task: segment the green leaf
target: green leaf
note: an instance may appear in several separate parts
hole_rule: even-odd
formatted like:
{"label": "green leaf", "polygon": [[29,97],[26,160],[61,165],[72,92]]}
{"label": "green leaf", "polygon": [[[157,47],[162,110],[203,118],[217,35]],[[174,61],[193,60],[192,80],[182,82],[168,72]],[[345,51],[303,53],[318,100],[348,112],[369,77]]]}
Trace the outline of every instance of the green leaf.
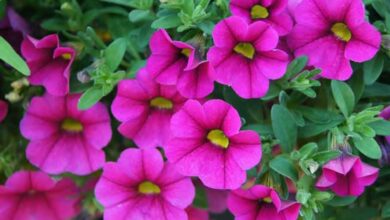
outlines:
{"label": "green leaf", "polygon": [[318,145],[316,143],[310,142],[312,143],[308,143],[303,146],[299,149],[299,152],[301,156],[301,158],[306,158],[318,150]]}
{"label": "green leaf", "polygon": [[336,118],[331,121],[323,124],[317,123],[309,123],[307,122],[304,127],[300,128],[299,129],[299,137],[306,138],[318,135],[335,127],[342,123],[345,120],[342,118]]}
{"label": "green leaf", "polygon": [[385,136],[390,135],[390,122],[385,120],[377,120],[379,121],[372,122],[368,124],[371,128],[375,130],[376,135],[381,135]]}
{"label": "green leaf", "polygon": [[321,152],[315,153],[312,158],[314,160],[320,164],[320,165],[324,164],[329,161],[335,158],[336,158],[341,155],[341,152],[339,151],[323,151]]}
{"label": "green leaf", "polygon": [[355,145],[356,148],[363,154],[368,157],[372,159],[380,159],[382,155],[382,153],[380,147],[376,141],[374,140],[376,139],[366,137],[362,137],[361,139],[354,138],[353,141]]}
{"label": "green leaf", "polygon": [[327,201],[326,204],[334,207],[341,206],[345,206],[353,203],[357,198],[357,197],[350,196],[344,197],[340,197],[336,196],[331,200]]}
{"label": "green leaf", "polygon": [[288,68],[285,77],[288,79],[295,76],[296,75],[302,71],[306,65],[308,61],[308,57],[306,56],[300,56],[292,61],[288,66]]}
{"label": "green leaf", "polygon": [[153,18],[153,16],[150,12],[149,10],[141,10],[137,9],[132,11],[129,13],[129,20],[132,22],[137,22],[145,20],[148,20]]}
{"label": "green leaf", "polygon": [[346,118],[352,113],[355,103],[355,99],[354,94],[352,90],[349,86],[349,85],[345,83],[340,81],[332,80],[331,85],[332,93],[336,103],[343,114]]}
{"label": "green leaf", "polygon": [[373,59],[369,61],[364,63],[363,66],[364,77],[364,81],[366,85],[370,85],[374,83],[379,77],[383,70],[384,64],[384,56],[382,53],[378,53]]}
{"label": "green leaf", "polygon": [[297,127],[293,117],[290,113],[284,106],[277,104],[276,104],[272,106],[271,113],[272,127],[276,138],[279,139],[281,147],[283,151],[283,152],[287,153],[292,151],[296,143],[297,139]]}
{"label": "green leaf", "polygon": [[104,92],[102,88],[98,87],[91,87],[83,94],[79,100],[78,105],[78,109],[83,110],[85,110],[91,107],[95,104],[104,96]]}
{"label": "green leaf", "polygon": [[125,39],[123,38],[119,38],[114,41],[106,48],[104,52],[105,62],[108,67],[109,70],[113,72],[117,69],[121,62],[126,51],[127,43]]}
{"label": "green leaf", "polygon": [[193,202],[193,205],[196,207],[206,209],[208,207],[207,200],[206,192],[204,187],[196,187],[196,191],[195,198]]}
{"label": "green leaf", "polygon": [[283,156],[278,156],[271,160],[269,164],[270,168],[277,172],[278,173],[294,181],[298,181],[298,173],[292,161],[289,159]]}
{"label": "green leaf", "polygon": [[131,0],[100,0],[102,1],[111,3],[120,5],[124,6],[133,7],[137,7],[137,1]]}
{"label": "green leaf", "polygon": [[386,218],[390,217],[390,201],[387,201],[383,207],[382,210],[382,214],[380,215],[384,218]]}
{"label": "green leaf", "polygon": [[298,190],[297,194],[296,195],[296,199],[299,203],[303,204],[307,204],[307,203],[311,196],[311,193],[308,192],[304,190]]}
{"label": "green leaf", "polygon": [[302,113],[304,117],[308,119],[309,121],[314,122],[320,124],[324,124],[337,120],[343,119],[343,116],[336,112],[329,111],[319,108],[315,108],[304,106],[299,106],[296,108],[294,108],[298,111]]}
{"label": "green leaf", "polygon": [[390,85],[379,83],[377,82],[372,85],[368,86],[367,85],[362,97],[364,98],[377,97],[389,97],[390,95]]}
{"label": "green leaf", "polygon": [[271,126],[270,125],[260,124],[251,124],[246,126],[245,127],[244,125],[243,130],[253,130],[255,131],[262,136],[269,135],[273,135],[273,131]]}
{"label": "green leaf", "polygon": [[357,71],[355,71],[352,77],[348,82],[351,87],[352,91],[353,90],[355,97],[355,104],[358,103],[359,100],[362,96],[365,89],[365,84],[363,79],[364,75],[362,70],[360,69]]}
{"label": "green leaf", "polygon": [[213,22],[209,21],[204,21],[196,25],[205,33],[211,35],[212,31],[214,28],[215,24]]}
{"label": "green leaf", "polygon": [[41,23],[41,27],[46,30],[53,31],[61,31],[69,29],[67,24],[63,19],[55,18],[51,18],[46,20]]}
{"label": "green leaf", "polygon": [[2,60],[6,63],[11,66],[24,75],[30,75],[30,71],[27,65],[23,59],[18,55],[12,47],[4,38],[0,36],[0,60]]}
{"label": "green leaf", "polygon": [[182,24],[181,20],[178,16],[177,14],[172,14],[167,16],[161,17],[153,22],[151,25],[152,28],[156,29],[160,28],[167,29],[176,27]]}
{"label": "green leaf", "polygon": [[7,1],[5,0],[0,0],[0,20],[5,16],[6,10]]}

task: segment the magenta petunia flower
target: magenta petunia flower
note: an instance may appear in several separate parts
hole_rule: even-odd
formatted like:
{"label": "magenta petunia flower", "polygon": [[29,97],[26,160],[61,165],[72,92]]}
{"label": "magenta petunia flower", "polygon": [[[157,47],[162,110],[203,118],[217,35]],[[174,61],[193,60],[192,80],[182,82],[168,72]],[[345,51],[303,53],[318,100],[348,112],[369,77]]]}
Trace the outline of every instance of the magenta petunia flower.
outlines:
{"label": "magenta petunia flower", "polygon": [[60,96],[66,95],[69,91],[70,69],[76,55],[74,49],[67,47],[63,47],[59,45],[59,39],[57,35],[53,34],[45,37],[40,40],[35,39],[29,36],[24,39],[21,50],[24,57],[31,71],[31,74],[28,79],[31,84],[44,86],[47,91],[48,92],[53,95]]}
{"label": "magenta petunia flower", "polygon": [[188,220],[209,220],[209,215],[207,211],[207,210],[202,209],[191,206],[186,209],[186,211],[188,216]]}
{"label": "magenta petunia flower", "polygon": [[43,96],[33,98],[20,124],[20,129],[23,136],[30,141],[26,150],[27,159],[33,164],[48,173],[57,174],[65,172],[69,172],[80,175],[88,174],[102,167],[105,161],[105,155],[102,148],[108,144],[111,138],[111,128],[109,114],[106,108],[102,103],[98,103],[89,109],[84,111],[77,110],[77,105],[80,95],[54,96],[47,93]]}
{"label": "magenta petunia flower", "polygon": [[278,43],[278,35],[276,31],[267,24],[261,21],[258,21],[248,25],[241,17],[233,16],[220,21],[215,27],[213,31],[213,37],[215,46],[211,47],[207,55],[208,59],[215,68],[215,80],[220,83],[231,86],[236,93],[243,98],[258,98],[263,96],[267,93],[269,86],[269,80],[273,80],[281,78],[284,74],[286,70],[288,62],[288,55],[281,50],[275,49]]}
{"label": "magenta petunia flower", "polygon": [[56,181],[49,177],[46,173],[38,171],[18,171],[8,178],[5,184],[0,186],[0,211],[1,219],[14,220],[31,220],[35,219],[54,220],[67,220],[77,215],[80,210],[79,201],[80,201],[78,188],[74,182],[70,179],[66,178]]}
{"label": "magenta petunia flower", "polygon": [[2,122],[5,118],[8,112],[8,106],[7,102],[3,101],[4,100],[0,100],[0,122]]}
{"label": "magenta petunia flower", "polygon": [[5,10],[5,15],[0,22],[0,36],[1,36],[7,40],[17,52],[20,52],[21,43],[22,43],[24,36],[28,34],[30,30],[28,23],[18,14],[11,7],[7,7],[6,12]]}
{"label": "magenta petunia flower", "polygon": [[113,219],[118,220],[122,220],[126,219],[130,220],[137,219],[144,220],[167,219],[187,219],[185,208],[190,205],[195,195],[195,190],[190,178],[181,175],[177,173],[173,165],[169,163],[164,163],[162,156],[158,150],[154,149],[141,150],[132,148],[128,149],[121,153],[120,157],[116,163],[112,162],[108,162],[104,167],[102,175],[95,189],[95,194],[97,199],[104,207],[104,219],[109,220]]}
{"label": "magenta petunia flower", "polygon": [[[383,109],[379,116],[386,120],[390,120],[390,106],[388,106],[384,109]],[[385,138],[388,144],[389,143],[390,145],[390,136],[385,136]]]}
{"label": "magenta petunia flower", "polygon": [[122,122],[118,129],[120,133],[126,137],[132,139],[140,148],[164,147],[170,136],[169,124],[173,113],[179,109],[187,99],[181,96],[177,91],[175,86],[167,86],[159,84],[152,80],[149,74],[145,69],[141,69],[137,75],[136,79],[129,79],[123,80],[119,83],[117,95],[114,100],[112,106],[113,115],[121,122]]}
{"label": "magenta petunia flower", "polygon": [[299,203],[291,201],[282,201],[275,190],[271,188],[261,185],[256,185],[246,190],[242,189],[235,190],[230,193],[228,199],[228,209],[232,212],[236,219],[244,219],[248,220],[263,219],[272,219],[294,220],[298,219],[299,211],[301,206]]}
{"label": "magenta petunia flower", "polygon": [[293,21],[287,10],[288,0],[250,0],[246,1],[238,0],[230,0],[230,9],[233,15],[239,16],[245,19],[248,23],[259,21],[263,21],[271,25],[278,33],[281,36],[287,35],[291,31],[293,27]]}
{"label": "magenta petunia flower", "polygon": [[182,96],[187,98],[196,99],[200,99],[205,97],[213,92],[214,86],[214,82],[213,78],[215,73],[214,74],[214,69],[208,61],[205,61],[200,63],[194,68],[190,70],[184,71],[179,77],[177,83],[177,89]]}
{"label": "magenta petunia flower", "polygon": [[193,69],[199,64],[199,60],[196,55],[194,47],[186,43],[178,41],[173,41],[170,37],[168,33],[163,29],[158,29],[152,36],[150,42],[150,46],[151,54],[147,61],[146,69],[156,81],[162,84],[167,85],[176,85],[178,78],[182,75],[184,71]]}
{"label": "magenta petunia flower", "polygon": [[180,173],[187,176],[198,176],[203,184],[211,188],[220,189],[234,189],[239,187],[246,179],[246,171],[256,165],[261,160],[261,145],[259,135],[253,131],[240,131],[241,123],[239,114],[232,106],[221,100],[212,100],[208,101],[203,105],[197,101],[193,100],[189,100],[185,104],[172,118],[171,125],[172,138],[165,148],[165,153],[169,161],[175,164]]}
{"label": "magenta petunia flower", "polygon": [[378,169],[362,162],[360,158],[356,156],[348,155],[344,154],[337,158],[330,161],[322,167],[322,174],[316,183],[316,187],[321,190],[325,190],[330,189],[338,195],[341,196],[357,196],[361,195],[364,191],[365,187],[373,184],[378,176]]}
{"label": "magenta petunia flower", "polygon": [[229,192],[228,190],[218,190],[206,187],[204,187],[205,189],[208,207],[208,211],[211,213],[223,213],[227,208],[227,200]]}
{"label": "magenta petunia flower", "polygon": [[322,69],[321,77],[338,80],[346,80],[350,78],[352,74],[352,70],[350,61],[358,62],[362,62],[372,59],[380,48],[381,38],[380,33],[371,25],[365,19],[364,3],[360,0],[344,0],[334,1],[312,0],[303,0],[295,9],[295,19],[297,23],[289,36],[288,42],[291,48],[294,50],[295,56],[305,55],[309,57],[308,65],[317,67]]}

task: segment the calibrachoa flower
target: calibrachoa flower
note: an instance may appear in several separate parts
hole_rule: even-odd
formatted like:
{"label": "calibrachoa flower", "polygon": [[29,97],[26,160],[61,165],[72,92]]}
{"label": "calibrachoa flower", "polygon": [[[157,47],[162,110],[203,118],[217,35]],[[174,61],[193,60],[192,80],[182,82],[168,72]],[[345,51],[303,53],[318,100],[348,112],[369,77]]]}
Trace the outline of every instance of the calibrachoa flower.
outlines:
{"label": "calibrachoa flower", "polygon": [[1,219],[14,220],[33,220],[37,219],[52,220],[63,220],[70,219],[79,213],[79,192],[74,182],[70,178],[65,178],[58,181],[55,181],[43,172],[37,171],[18,171],[9,178],[3,186],[0,186],[0,213]]}
{"label": "calibrachoa flower", "polygon": [[46,172],[53,174],[57,174],[65,172],[69,172],[80,175],[88,174],[102,167],[105,161],[105,155],[102,148],[109,143],[111,136],[111,128],[109,115],[107,109],[102,103],[98,103],[89,109],[84,111],[77,110],[77,105],[80,95],[54,96],[47,93],[43,96],[33,98],[20,124],[20,129],[23,136],[30,141],[27,147],[26,154],[29,161]]}
{"label": "calibrachoa flower", "polygon": [[202,209],[191,206],[186,209],[186,211],[188,216],[188,220],[209,220],[209,216],[207,210]]}
{"label": "calibrachoa flower", "polygon": [[293,21],[288,12],[287,8],[288,4],[288,0],[250,0],[246,1],[238,0],[230,0],[230,9],[233,15],[239,16],[243,18],[248,22],[255,22],[260,20],[270,24],[274,28],[275,28],[279,35],[283,36],[289,33],[293,27]]}
{"label": "calibrachoa flower", "polygon": [[220,189],[234,189],[239,187],[246,179],[246,171],[256,165],[261,160],[261,145],[259,135],[253,131],[240,131],[241,123],[239,114],[232,106],[221,100],[214,100],[208,101],[203,105],[195,100],[190,100],[172,117],[171,124],[172,137],[165,149],[166,155],[169,161],[175,164],[179,172],[184,175],[191,176],[198,176],[203,184],[211,188]]}
{"label": "calibrachoa flower", "polygon": [[214,79],[213,81],[214,73],[214,69],[211,64],[207,60],[200,63],[193,69],[185,71],[179,77],[177,83],[177,89],[181,95],[187,98],[198,99],[203,98],[213,92],[214,86]]}
{"label": "calibrachoa flower", "polygon": [[25,38],[22,44],[22,54],[26,60],[32,74],[27,78],[32,85],[39,85],[44,86],[47,91],[48,92],[53,95],[60,96],[66,95],[69,91],[70,69],[75,57],[75,49],[60,46],[58,36],[54,34],[45,37],[40,40],[35,39],[29,36]]}
{"label": "calibrachoa flower", "polygon": [[206,187],[204,187],[205,189],[208,207],[208,211],[212,213],[220,213],[224,212],[227,208],[227,199],[229,192],[228,190],[218,190]]}
{"label": "calibrachoa flower", "polygon": [[322,167],[322,174],[316,183],[316,187],[321,190],[325,190],[330,189],[338,195],[341,196],[359,196],[364,192],[364,188],[374,183],[378,176],[378,169],[367,164],[363,163],[359,157],[345,154],[344,154],[339,157],[330,161]]}
{"label": "calibrachoa flower", "polygon": [[19,15],[10,7],[8,7],[5,12],[5,15],[1,21],[0,19],[0,36],[1,36],[7,40],[13,47],[16,51],[20,52],[20,47],[23,40],[24,36],[28,34],[30,30],[29,31],[29,26],[23,18]]}
{"label": "calibrachoa flower", "polygon": [[137,75],[136,79],[129,79],[123,80],[119,83],[117,95],[114,100],[112,106],[112,110],[113,114],[118,120],[122,122],[118,129],[121,134],[128,138],[132,139],[140,148],[161,147],[165,145],[170,136],[170,132],[169,125],[172,114],[178,110],[187,99],[181,96],[177,91],[175,86],[167,86],[156,83],[145,69],[141,69]]}
{"label": "calibrachoa flower", "polygon": [[104,167],[102,175],[95,189],[96,198],[105,208],[104,215],[104,219],[127,220],[137,219],[144,220],[167,219],[187,219],[187,215],[184,209],[190,205],[195,195],[195,190],[190,178],[181,175],[177,173],[173,165],[164,162],[162,156],[158,150],[154,149],[141,150],[132,148],[134,149],[128,149],[121,153],[120,157],[116,163],[112,162],[108,162]]}
{"label": "calibrachoa flower", "polygon": [[164,29],[160,29],[152,35],[149,45],[150,45],[151,54],[147,61],[146,70],[151,74],[152,78],[156,78],[157,82],[167,85],[175,85],[180,75],[186,70],[190,70],[196,67],[200,63],[196,55],[194,47],[186,43],[178,41],[173,41],[168,34]]}
{"label": "calibrachoa flower", "polygon": [[350,78],[352,74],[352,70],[350,61],[359,62],[369,61],[379,50],[381,39],[380,33],[374,27],[364,20],[365,16],[364,3],[360,0],[342,0],[334,1],[312,0],[304,0],[295,8],[295,19],[297,23],[290,35],[288,40],[290,46],[295,52],[295,56],[305,55],[309,57],[308,65],[314,66],[322,69],[321,77],[338,80],[346,80]]}
{"label": "calibrachoa flower", "polygon": [[278,43],[278,34],[273,28],[264,22],[258,21],[248,25],[243,19],[237,16],[233,16],[219,22],[215,27],[213,31],[214,46],[209,50],[207,55],[208,59],[215,68],[215,80],[220,83],[231,86],[236,93],[243,98],[258,98],[263,96],[267,93],[269,86],[269,79],[273,80],[281,78],[284,74],[286,70],[288,62],[288,55],[281,50],[275,49]]}
{"label": "calibrachoa flower", "polygon": [[8,112],[8,106],[7,102],[3,101],[4,100],[0,100],[0,122],[2,122],[5,118]]}
{"label": "calibrachoa flower", "polygon": [[236,219],[254,220],[265,219],[270,219],[274,220],[278,219],[289,220],[294,220],[298,219],[299,212],[301,204],[291,201],[282,201],[275,190],[271,188],[261,185],[256,185],[246,190],[244,189],[233,190],[229,195],[228,200],[228,209],[232,212]]}

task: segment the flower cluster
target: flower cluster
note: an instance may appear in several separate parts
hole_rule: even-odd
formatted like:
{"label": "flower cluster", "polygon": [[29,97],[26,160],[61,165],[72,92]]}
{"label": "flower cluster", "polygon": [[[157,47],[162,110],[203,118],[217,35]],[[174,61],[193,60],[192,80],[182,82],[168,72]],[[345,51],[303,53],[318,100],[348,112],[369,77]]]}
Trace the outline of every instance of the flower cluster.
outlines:
{"label": "flower cluster", "polygon": [[[356,145],[369,143],[379,129],[357,125],[360,118],[369,119],[369,123],[387,123],[381,119],[352,115],[348,105],[356,101],[345,96],[334,98],[346,120],[329,125],[328,120],[314,114],[315,108],[298,108],[307,100],[294,93],[280,92],[279,100],[275,99],[262,107],[252,105],[271,92],[271,83],[293,83],[310,70],[321,69],[319,78],[343,81],[350,79],[353,73],[351,61],[360,63],[371,60],[380,49],[381,33],[365,19],[365,9],[362,0],[339,0],[335,1],[313,0],[290,1],[284,0],[231,0],[229,4],[230,16],[219,20],[210,32],[208,43],[204,33],[187,40],[176,40],[177,35],[161,27],[151,34],[144,65],[136,70],[134,78],[125,73],[115,72],[117,66],[127,66],[127,62],[113,61],[116,57],[105,57],[116,45],[107,48],[100,39],[90,48],[96,56],[93,64],[81,70],[85,62],[78,62],[81,55],[76,43],[61,44],[58,34],[51,34],[39,39],[32,37],[27,23],[11,8],[7,8],[5,17],[0,23],[0,32],[24,58],[31,73],[27,78],[30,85],[43,87],[41,95],[33,90],[19,123],[20,134],[28,141],[24,156],[38,171],[15,171],[0,188],[0,213],[2,218],[13,220],[42,219],[55,220],[72,218],[80,213],[80,207],[86,193],[70,178],[53,179],[48,175],[70,175],[76,178],[97,178],[94,188],[94,197],[103,207],[103,219],[170,220],[208,220],[209,213],[222,213],[228,210],[237,219],[295,220],[305,212],[318,194],[342,197],[363,195],[366,187],[372,185],[378,177],[378,169],[366,162],[350,149],[351,137]],[[99,98],[82,95],[79,90],[71,92],[75,69],[84,74],[98,86]],[[318,142],[326,150],[315,154],[318,147],[308,150],[300,145],[321,135],[326,129],[335,141],[324,147],[325,138]],[[301,56],[307,56],[307,61],[300,72],[290,74],[289,64]],[[307,120],[324,122],[324,130],[304,127]],[[109,93],[117,82],[117,90],[112,102],[103,102],[98,100]],[[9,105],[0,99],[0,123],[6,118]],[[136,54],[139,45],[123,44],[113,55],[118,55],[127,48]],[[73,39],[96,39],[99,35],[89,29],[89,36],[78,33]],[[91,107],[82,110],[79,105],[86,97],[96,101]],[[321,131],[311,136],[302,135],[302,143],[297,142],[297,130],[305,132]],[[385,136],[387,151],[383,149],[384,163],[388,162],[390,136]],[[310,178],[311,189],[297,180],[303,176]],[[336,105],[325,103],[330,95],[325,91],[322,95],[325,105],[330,108]],[[203,191],[206,208],[197,204]],[[381,116],[388,121],[390,109],[386,109]],[[342,116],[334,111],[322,110],[324,114]],[[373,153],[356,148],[371,159]],[[331,89],[341,93],[350,88],[335,89]],[[114,117],[119,123],[112,122],[109,109]],[[295,139],[291,146],[285,143],[289,139]],[[227,99],[230,86],[234,93]],[[311,82],[315,76],[311,76],[303,82]],[[301,198],[304,193],[309,194],[307,200]],[[261,118],[256,115],[267,115],[271,118]],[[103,50],[95,50],[102,44]],[[276,152],[276,146],[280,146],[280,152]],[[64,37],[72,34],[65,31]],[[115,162],[105,160],[112,157]],[[279,112],[272,105],[280,107]],[[360,131],[351,130],[354,126]],[[61,8],[71,7],[64,4]]]}

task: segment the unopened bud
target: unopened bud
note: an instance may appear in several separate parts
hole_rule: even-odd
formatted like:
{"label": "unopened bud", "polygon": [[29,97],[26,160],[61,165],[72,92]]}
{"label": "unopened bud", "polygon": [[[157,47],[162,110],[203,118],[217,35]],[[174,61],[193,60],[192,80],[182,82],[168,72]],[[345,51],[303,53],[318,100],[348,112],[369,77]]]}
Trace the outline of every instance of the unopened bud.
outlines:
{"label": "unopened bud", "polygon": [[86,83],[90,82],[91,78],[87,70],[83,70],[77,73],[77,78],[80,82],[84,84],[85,83]]}
{"label": "unopened bud", "polygon": [[14,91],[11,92],[5,95],[5,97],[9,102],[14,103],[20,101],[23,97],[18,93]]}

